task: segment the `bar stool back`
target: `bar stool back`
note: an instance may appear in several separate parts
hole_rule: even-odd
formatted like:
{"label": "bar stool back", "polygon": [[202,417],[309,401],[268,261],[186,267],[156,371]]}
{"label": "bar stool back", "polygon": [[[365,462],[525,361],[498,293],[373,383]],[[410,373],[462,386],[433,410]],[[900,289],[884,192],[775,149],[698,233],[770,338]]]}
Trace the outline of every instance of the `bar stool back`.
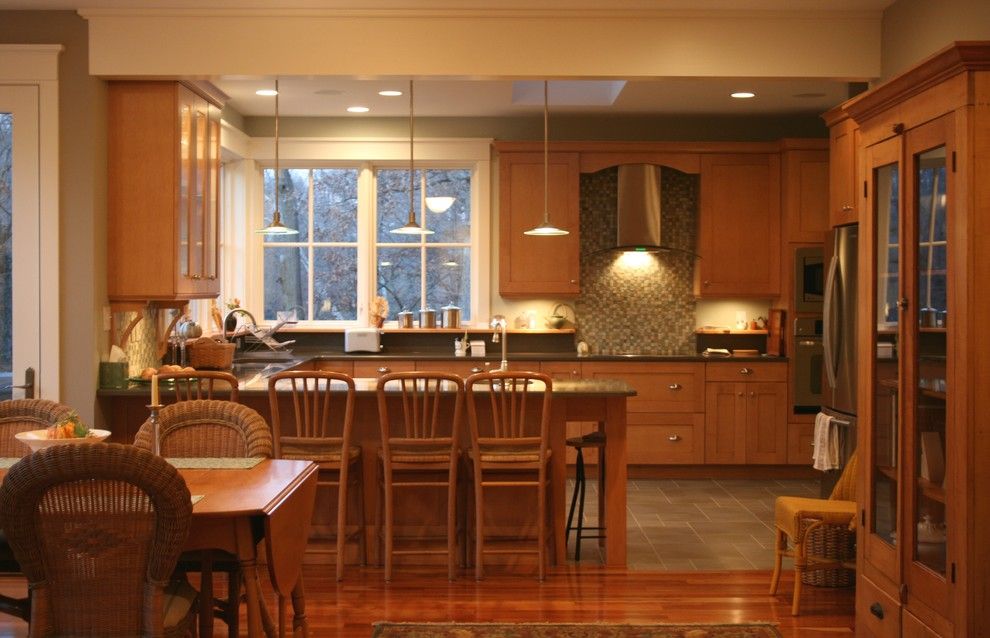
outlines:
{"label": "bar stool back", "polygon": [[215,390],[229,390],[229,400],[236,403],[239,399],[239,387],[237,378],[229,372],[217,371],[197,371],[193,372],[176,372],[157,375],[160,382],[173,381],[172,393],[176,402],[191,400],[214,399]]}

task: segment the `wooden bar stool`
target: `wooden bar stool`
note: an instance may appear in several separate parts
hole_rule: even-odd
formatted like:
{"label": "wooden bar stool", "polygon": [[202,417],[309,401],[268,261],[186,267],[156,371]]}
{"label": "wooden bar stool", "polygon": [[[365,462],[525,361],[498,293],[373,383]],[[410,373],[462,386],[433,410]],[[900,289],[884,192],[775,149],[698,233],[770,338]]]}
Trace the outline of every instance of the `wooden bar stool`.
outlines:
{"label": "wooden bar stool", "polygon": [[[598,488],[603,497],[600,502],[604,504],[605,468],[605,437],[604,433],[596,431],[577,437],[571,437],[566,440],[567,446],[575,448],[577,453],[575,486],[568,513],[565,535],[567,541],[573,528],[575,532],[575,560],[580,562],[581,542],[582,538],[605,538],[603,521],[604,509],[598,512],[599,526],[589,527],[584,526],[583,521],[586,487],[586,477],[583,450],[586,448],[598,450],[599,484]],[[576,506],[578,508],[576,524],[572,525]],[[598,534],[586,534],[588,530],[602,532]]]}

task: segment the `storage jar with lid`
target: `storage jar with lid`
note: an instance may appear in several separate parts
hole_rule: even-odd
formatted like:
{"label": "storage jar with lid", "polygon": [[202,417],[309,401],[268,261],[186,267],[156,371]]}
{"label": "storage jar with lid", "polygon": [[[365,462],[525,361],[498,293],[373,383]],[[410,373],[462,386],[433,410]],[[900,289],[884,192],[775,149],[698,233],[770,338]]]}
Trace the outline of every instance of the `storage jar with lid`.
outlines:
{"label": "storage jar with lid", "polygon": [[441,308],[442,318],[442,326],[445,328],[460,328],[461,309],[459,307],[452,305],[448,305]]}
{"label": "storage jar with lid", "polygon": [[435,310],[430,308],[424,308],[419,311],[419,328],[437,328],[436,322],[437,314]]}

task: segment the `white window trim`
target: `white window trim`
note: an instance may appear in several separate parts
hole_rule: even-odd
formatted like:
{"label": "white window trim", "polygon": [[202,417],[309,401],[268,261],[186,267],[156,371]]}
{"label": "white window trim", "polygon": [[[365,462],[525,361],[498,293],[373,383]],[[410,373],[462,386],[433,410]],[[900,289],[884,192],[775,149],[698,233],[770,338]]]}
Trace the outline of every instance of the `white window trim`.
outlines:
{"label": "white window trim", "polygon": [[[253,231],[263,224],[262,171],[274,165],[274,138],[248,138],[232,128],[228,147],[226,134],[222,144],[232,157],[244,158],[237,162],[228,162],[226,170],[231,171],[225,186],[224,213],[225,231],[223,301],[236,296],[261,322],[263,314],[263,240]],[[471,296],[472,318],[488,317],[490,301],[490,183],[491,179],[490,138],[435,139],[425,138],[415,140],[415,159],[417,167],[470,168],[472,172],[472,210],[471,251],[472,255]],[[360,167],[358,186],[363,204],[358,213],[359,238],[371,237],[372,206],[374,201],[373,168],[401,168],[408,165],[409,141],[401,138],[281,138],[279,144],[280,165],[309,168]],[[375,246],[365,241],[359,243],[358,259],[366,268],[359,268],[357,321],[348,322],[300,321],[297,327],[322,329],[328,326],[368,326],[368,304],[375,292],[369,277],[374,268]],[[242,196],[230,191],[243,189]]]}
{"label": "white window trim", "polygon": [[[35,384],[35,396],[57,401],[61,399],[60,374],[60,346],[59,259],[51,257],[59,255],[59,127],[58,56],[64,49],[63,45],[42,44],[38,45],[0,45],[0,84],[37,87],[38,129],[37,161],[40,180],[36,194],[39,214],[38,235],[38,331],[47,338],[39,338],[39,369]],[[23,373],[15,368],[14,375]]]}

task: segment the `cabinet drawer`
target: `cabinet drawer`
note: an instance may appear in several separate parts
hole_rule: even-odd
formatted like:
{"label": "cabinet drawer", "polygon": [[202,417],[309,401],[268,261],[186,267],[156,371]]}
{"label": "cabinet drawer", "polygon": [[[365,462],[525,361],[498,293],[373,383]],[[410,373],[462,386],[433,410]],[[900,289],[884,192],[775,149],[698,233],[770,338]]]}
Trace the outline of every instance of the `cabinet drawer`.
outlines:
{"label": "cabinet drawer", "polygon": [[766,381],[783,382],[787,380],[787,365],[783,363],[758,363],[725,361],[727,362],[706,363],[706,380],[711,381]]}
{"label": "cabinet drawer", "polygon": [[[499,366],[499,361],[487,361],[483,359],[473,359],[469,357],[460,360],[416,360],[415,365],[415,370],[422,371],[449,372],[465,378],[479,372],[496,370]],[[513,370],[528,370],[533,368],[534,364],[509,362],[509,368]],[[535,364],[537,368],[540,364]]]}
{"label": "cabinet drawer", "polygon": [[540,371],[549,376],[555,380],[569,380],[582,378],[582,367],[581,363],[573,362],[560,361],[558,362],[544,362],[540,364]]}
{"label": "cabinet drawer", "polygon": [[315,358],[290,368],[294,371],[329,371],[347,374],[353,376],[354,368],[354,361],[349,361]]}
{"label": "cabinet drawer", "polygon": [[606,378],[621,379],[636,389],[637,395],[629,398],[627,404],[628,413],[647,413],[700,412],[704,411],[704,380],[703,363],[650,364],[627,363],[629,364],[584,364],[583,369],[585,378]]}
{"label": "cabinet drawer", "polygon": [[902,616],[902,638],[942,638],[943,634],[928,626],[922,621],[906,610],[904,610]]}
{"label": "cabinet drawer", "polygon": [[415,361],[411,360],[364,360],[364,361],[353,361],[353,376],[357,378],[376,378],[384,374],[395,372],[415,371]]}
{"label": "cabinet drawer", "polygon": [[864,575],[858,578],[856,597],[856,615],[857,629],[864,628],[872,635],[878,638],[897,638],[901,636],[901,606],[895,599],[884,592]]}
{"label": "cabinet drawer", "polygon": [[630,416],[627,433],[628,464],[651,465],[674,464],[700,464],[704,462],[704,414],[639,414]]}

